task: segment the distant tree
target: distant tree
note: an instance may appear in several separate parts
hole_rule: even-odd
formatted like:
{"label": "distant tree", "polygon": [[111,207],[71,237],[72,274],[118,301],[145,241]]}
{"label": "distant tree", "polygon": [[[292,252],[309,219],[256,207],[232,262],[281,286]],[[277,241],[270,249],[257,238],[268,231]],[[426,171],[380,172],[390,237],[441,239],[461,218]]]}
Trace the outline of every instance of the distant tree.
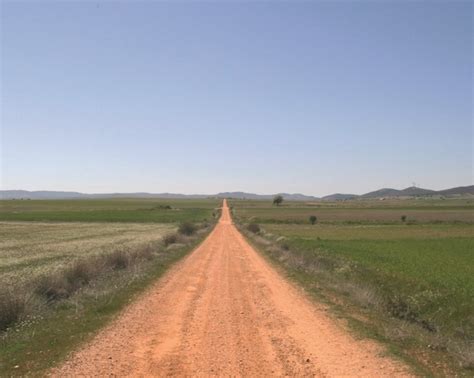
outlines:
{"label": "distant tree", "polygon": [[316,223],[317,223],[317,217],[315,215],[311,215],[309,218],[310,223],[313,225]]}
{"label": "distant tree", "polygon": [[279,206],[283,201],[284,200],[282,196],[280,195],[276,195],[273,200],[273,204]]}
{"label": "distant tree", "polygon": [[401,221],[404,222],[406,221],[407,217],[406,215],[402,215],[401,217]]}

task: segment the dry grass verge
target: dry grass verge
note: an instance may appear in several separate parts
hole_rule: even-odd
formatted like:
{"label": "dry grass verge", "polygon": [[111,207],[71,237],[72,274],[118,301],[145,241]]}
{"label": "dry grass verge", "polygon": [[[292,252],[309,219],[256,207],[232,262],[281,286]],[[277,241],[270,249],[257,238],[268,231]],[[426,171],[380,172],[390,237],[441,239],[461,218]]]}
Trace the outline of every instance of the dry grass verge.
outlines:
{"label": "dry grass verge", "polygon": [[26,307],[26,300],[20,295],[14,293],[4,288],[0,293],[0,331],[5,330],[12,325],[19,321],[24,316]]}

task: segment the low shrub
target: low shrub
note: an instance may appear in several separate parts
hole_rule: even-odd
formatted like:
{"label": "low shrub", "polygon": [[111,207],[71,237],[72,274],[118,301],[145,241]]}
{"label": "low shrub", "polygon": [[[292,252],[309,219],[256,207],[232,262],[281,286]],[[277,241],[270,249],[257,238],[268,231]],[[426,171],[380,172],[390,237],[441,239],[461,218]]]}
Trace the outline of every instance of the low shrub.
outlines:
{"label": "low shrub", "polygon": [[156,246],[149,244],[137,250],[134,254],[134,258],[140,260],[151,260],[154,258],[154,254],[157,249],[157,246]]}
{"label": "low shrub", "polygon": [[284,242],[280,244],[282,249],[286,251],[289,251],[290,249],[290,247],[288,243]]}
{"label": "low shrub", "polygon": [[182,222],[179,226],[178,231],[179,233],[184,235],[189,236],[195,233],[196,229],[195,225],[193,223],[189,222]]}
{"label": "low shrub", "polygon": [[163,242],[165,246],[168,246],[172,244],[177,243],[178,239],[178,237],[177,235],[173,233],[174,234],[168,234],[163,237]]}
{"label": "low shrub", "polygon": [[249,230],[251,232],[256,234],[260,232],[261,230],[259,225],[255,223],[251,223],[247,225],[247,230]]}
{"label": "low shrub", "polygon": [[169,205],[158,205],[153,207],[149,210],[170,210],[173,208]]}

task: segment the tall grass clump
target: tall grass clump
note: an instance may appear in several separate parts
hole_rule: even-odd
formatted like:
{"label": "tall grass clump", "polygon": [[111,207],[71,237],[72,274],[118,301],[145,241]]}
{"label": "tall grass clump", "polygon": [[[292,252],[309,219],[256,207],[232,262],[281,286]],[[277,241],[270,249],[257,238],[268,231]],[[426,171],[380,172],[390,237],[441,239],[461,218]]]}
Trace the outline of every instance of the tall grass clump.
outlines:
{"label": "tall grass clump", "polygon": [[54,274],[42,276],[37,279],[34,285],[35,286],[34,290],[35,294],[44,299],[49,303],[59,300],[68,298],[71,294],[73,292],[72,288],[68,283],[64,276],[59,273]]}
{"label": "tall grass clump", "polygon": [[183,235],[190,236],[194,234],[196,230],[196,226],[193,223],[189,222],[183,222],[179,225],[178,232]]}
{"label": "tall grass clump", "polygon": [[178,242],[178,235],[174,233],[170,234],[168,234],[163,237],[163,244],[166,246],[170,246],[168,245],[174,244]]}
{"label": "tall grass clump", "polygon": [[76,290],[80,287],[88,284],[93,278],[97,276],[100,268],[98,265],[91,261],[78,261],[72,266],[64,271],[64,278],[69,285]]}
{"label": "tall grass clump", "polygon": [[25,311],[26,306],[26,302],[24,298],[20,295],[4,289],[0,291],[0,331],[4,331],[21,319]]}
{"label": "tall grass clump", "polygon": [[118,250],[114,252],[105,256],[105,260],[106,266],[107,266],[113,269],[111,270],[121,270],[125,269],[130,265],[132,261],[131,262],[132,259],[130,254],[123,250]]}

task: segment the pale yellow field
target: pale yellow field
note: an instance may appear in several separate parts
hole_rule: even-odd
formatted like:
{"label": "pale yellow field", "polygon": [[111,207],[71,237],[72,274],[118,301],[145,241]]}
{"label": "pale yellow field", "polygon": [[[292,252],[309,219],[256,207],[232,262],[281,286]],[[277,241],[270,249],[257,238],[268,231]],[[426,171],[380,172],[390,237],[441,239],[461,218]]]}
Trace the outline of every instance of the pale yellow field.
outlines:
{"label": "pale yellow field", "polygon": [[176,226],[172,224],[120,223],[49,223],[27,222],[0,222],[0,285],[17,284],[31,279],[48,271],[55,270],[64,266],[79,258],[111,252],[119,248],[141,245],[160,240],[162,236],[175,230]]}

